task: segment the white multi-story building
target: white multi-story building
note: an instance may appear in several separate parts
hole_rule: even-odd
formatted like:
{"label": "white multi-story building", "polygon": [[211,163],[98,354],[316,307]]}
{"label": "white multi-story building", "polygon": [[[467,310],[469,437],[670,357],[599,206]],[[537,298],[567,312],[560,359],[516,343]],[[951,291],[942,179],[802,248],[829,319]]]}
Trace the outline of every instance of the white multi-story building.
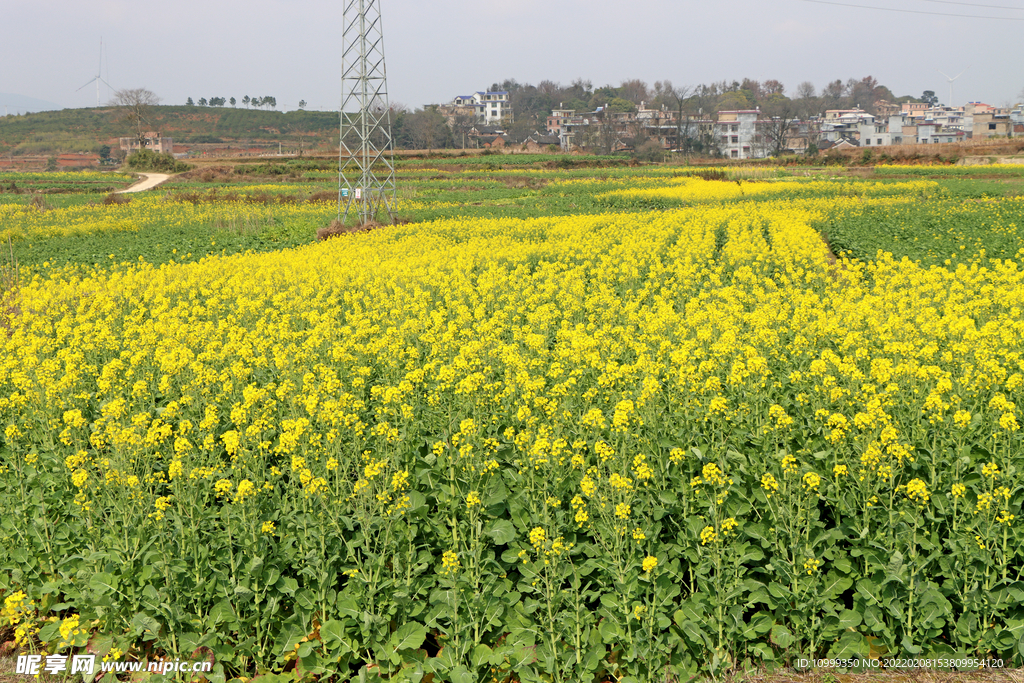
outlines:
{"label": "white multi-story building", "polygon": [[860,123],[858,129],[860,145],[864,147],[873,146],[885,146],[903,143],[903,115],[893,115],[888,117],[888,123],[874,122],[870,123]]}
{"label": "white multi-story building", "polygon": [[739,159],[746,159],[764,156],[757,125],[760,115],[760,110],[718,111],[718,119],[715,125],[715,132],[722,154],[728,158]]}
{"label": "white multi-story building", "polygon": [[958,108],[948,107],[934,107],[926,113],[925,120],[930,120],[940,125],[943,129],[954,130],[964,130],[965,109],[962,107]]}
{"label": "white multi-story building", "polygon": [[867,123],[859,123],[858,129],[860,146],[880,146],[892,144],[890,134],[885,124]]}
{"label": "white multi-story building", "polygon": [[858,109],[847,109],[845,110],[826,110],[824,117],[824,123],[842,126],[856,126],[863,123],[874,123],[875,117],[864,110]]}
{"label": "white multi-story building", "polygon": [[479,91],[471,95],[457,96],[453,101],[453,106],[467,109],[471,107],[478,119],[488,124],[500,122],[503,118],[511,113],[509,91]]}
{"label": "white multi-story building", "polygon": [[961,141],[964,136],[963,131],[950,129],[945,131],[939,123],[932,121],[925,121],[917,125],[917,142],[920,144],[926,144],[953,143]]}

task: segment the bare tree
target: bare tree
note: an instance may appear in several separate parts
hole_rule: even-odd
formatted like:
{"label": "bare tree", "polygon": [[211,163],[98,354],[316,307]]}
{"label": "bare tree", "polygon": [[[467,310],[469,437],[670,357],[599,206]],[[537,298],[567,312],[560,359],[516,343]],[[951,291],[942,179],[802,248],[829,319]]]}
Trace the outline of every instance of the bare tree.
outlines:
{"label": "bare tree", "polygon": [[806,143],[804,149],[805,154],[812,156],[817,153],[822,134],[820,117],[813,117],[800,122],[800,128],[806,138]]}
{"label": "bare tree", "polygon": [[643,102],[650,99],[650,92],[646,83],[639,79],[630,79],[622,82],[618,89],[620,97],[629,101],[638,106]]}
{"label": "bare tree", "polygon": [[134,130],[134,136],[138,142],[140,150],[145,149],[146,143],[145,128],[150,125],[150,121],[152,117],[152,107],[158,104],[160,100],[153,91],[143,88],[118,90],[114,93],[110,105],[118,107],[120,120],[130,125]]}
{"label": "bare tree", "polygon": [[778,80],[771,79],[766,81],[761,84],[761,99],[769,99],[775,96],[782,96],[785,92],[785,86]]}
{"label": "bare tree", "polygon": [[689,146],[687,142],[690,136],[689,126],[690,115],[688,111],[683,115],[695,90],[692,86],[674,86],[670,80],[656,82],[655,89],[657,97],[656,101],[660,101],[666,104],[671,104],[673,109],[676,113],[676,120],[675,149],[689,151]]}
{"label": "bare tree", "polygon": [[606,109],[590,114],[585,124],[576,129],[574,143],[583,149],[606,155],[612,153],[619,138],[616,129],[613,113]]}
{"label": "bare tree", "polygon": [[715,112],[719,110],[724,87],[728,87],[724,81],[720,83],[703,84],[695,87],[688,103],[688,107],[691,114],[696,108],[697,118],[696,140],[695,149],[706,155],[717,156],[721,154],[721,140],[715,133],[714,126],[706,123],[714,118]]}
{"label": "bare tree", "polygon": [[601,154],[608,155],[614,151],[619,138],[614,119],[614,112],[605,107],[598,115],[598,120],[597,137],[599,149]]}
{"label": "bare tree", "polygon": [[758,143],[763,153],[768,156],[777,156],[783,153],[788,147],[788,139],[791,135],[790,128],[796,118],[793,102],[785,98],[778,98],[766,104],[762,111],[767,117],[758,122]]}
{"label": "bare tree", "polygon": [[792,101],[796,108],[796,112],[797,117],[803,120],[807,120],[821,113],[821,99],[816,95],[814,86],[808,80],[798,85],[797,92],[798,97]]}
{"label": "bare tree", "polygon": [[456,144],[461,144],[462,149],[466,148],[467,137],[477,122],[477,117],[474,113],[456,112],[449,117],[448,120]]}
{"label": "bare tree", "polygon": [[445,147],[449,141],[450,132],[444,117],[440,112],[437,105],[428,105],[407,116],[407,123],[412,141],[416,149],[425,149],[429,155],[435,147]]}
{"label": "bare tree", "polygon": [[845,103],[847,95],[847,91],[841,80],[837,79],[827,84],[821,93],[822,105],[822,109],[829,109],[842,108]]}

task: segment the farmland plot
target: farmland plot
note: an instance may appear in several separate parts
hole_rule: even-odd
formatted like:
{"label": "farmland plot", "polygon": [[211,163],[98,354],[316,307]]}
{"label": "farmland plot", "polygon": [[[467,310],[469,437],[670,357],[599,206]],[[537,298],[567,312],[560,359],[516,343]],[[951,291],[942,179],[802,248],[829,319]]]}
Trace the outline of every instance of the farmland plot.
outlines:
{"label": "farmland plot", "polygon": [[421,680],[600,680],[605,675],[651,681],[822,657],[853,659],[873,655],[1018,663],[1024,625],[1020,512],[1022,354],[1024,277],[1014,258],[991,258],[971,241],[954,264],[915,262],[890,249],[861,260],[833,259],[816,228],[831,222],[852,242],[870,235],[863,217],[876,207],[899,207],[941,199],[942,186],[931,180],[887,183],[785,179],[748,183],[671,178],[637,179],[635,189],[556,177],[551,184],[524,190],[523,202],[586,205],[594,212],[526,218],[441,218],[279,251],[204,257],[189,263],[114,262],[107,266],[51,268],[21,286],[0,363],[3,618],[21,644],[35,638],[52,652],[92,648],[132,656],[214,657],[218,680],[264,672]]}

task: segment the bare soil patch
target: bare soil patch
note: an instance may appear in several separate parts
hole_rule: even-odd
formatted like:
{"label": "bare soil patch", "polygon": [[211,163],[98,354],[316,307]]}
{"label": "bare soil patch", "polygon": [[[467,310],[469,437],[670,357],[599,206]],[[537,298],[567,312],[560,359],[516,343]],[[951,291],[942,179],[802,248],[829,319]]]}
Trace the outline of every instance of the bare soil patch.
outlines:
{"label": "bare soil patch", "polygon": [[[369,232],[391,226],[388,224],[383,224],[373,220],[357,225],[344,225],[336,219],[327,227],[321,228],[317,231],[317,240],[322,241],[336,237],[340,237]],[[399,218],[396,217],[393,224],[396,225],[409,223],[409,219]]]}
{"label": "bare soil patch", "polygon": [[509,177],[504,180],[505,184],[510,188],[515,189],[539,189],[544,187],[550,182],[546,179],[527,177]]}
{"label": "bare soil patch", "polygon": [[110,193],[102,200],[102,204],[106,206],[127,204],[132,200],[123,194],[117,193]]}

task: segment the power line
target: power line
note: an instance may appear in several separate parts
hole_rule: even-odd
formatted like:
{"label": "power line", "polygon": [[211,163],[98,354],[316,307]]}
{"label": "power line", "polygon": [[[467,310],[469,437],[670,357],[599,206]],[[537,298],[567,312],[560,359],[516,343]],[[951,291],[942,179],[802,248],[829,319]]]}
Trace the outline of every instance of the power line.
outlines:
{"label": "power line", "polygon": [[863,5],[825,0],[804,0],[802,1],[822,4],[874,10],[916,14],[965,18],[988,19],[1004,21],[1024,21],[1024,18],[1016,17],[1000,17],[960,14],[902,9],[868,6]]}
{"label": "power line", "polygon": [[1015,7],[1000,5],[995,5],[981,4],[966,2],[959,2],[955,0],[925,0],[923,1],[943,4],[947,4],[967,6],[971,7],[988,8],[1003,9],[1017,11],[1024,11],[1024,7]]}

